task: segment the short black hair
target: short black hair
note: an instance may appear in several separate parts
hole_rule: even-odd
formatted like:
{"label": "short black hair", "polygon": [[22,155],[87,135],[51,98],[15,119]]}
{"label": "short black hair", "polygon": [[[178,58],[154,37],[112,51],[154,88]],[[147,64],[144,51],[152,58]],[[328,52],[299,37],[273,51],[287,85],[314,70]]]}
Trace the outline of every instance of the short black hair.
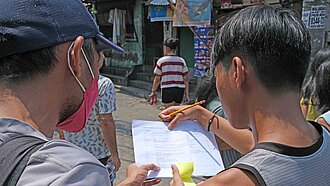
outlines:
{"label": "short black hair", "polygon": [[233,57],[237,56],[250,65],[256,76],[266,89],[274,93],[289,89],[291,90],[300,91],[310,60],[311,49],[310,36],[307,29],[297,15],[293,11],[264,5],[258,5],[243,9],[232,17],[228,22],[224,24],[216,38],[213,46],[212,57],[212,63],[213,67],[221,62],[226,70],[228,70]]}
{"label": "short black hair", "polygon": [[[16,54],[4,57],[5,58],[0,58],[0,84],[8,86],[21,82],[25,80],[33,77],[38,74],[45,74],[50,72],[54,67],[57,63],[56,56],[56,46],[53,46],[45,48],[20,54]],[[92,37],[85,40],[83,47],[87,57],[90,60],[94,60],[92,46]]]}
{"label": "short black hair", "polygon": [[315,98],[314,91],[315,93],[315,80],[316,72],[320,65],[330,59],[330,48],[323,48],[317,52],[314,58],[310,64],[305,79],[302,89],[302,95],[304,103],[304,104],[308,104],[310,100],[313,105],[315,105],[317,104]]}
{"label": "short black hair", "polygon": [[173,50],[177,49],[177,48],[179,45],[179,39],[175,38],[168,38],[164,41],[163,45],[167,47],[168,47]]}
{"label": "short black hair", "polygon": [[317,100],[318,106],[318,110],[322,113],[324,113],[330,110],[330,59],[328,59],[328,60],[320,65],[316,72],[315,81],[316,86],[315,87],[315,95]]}

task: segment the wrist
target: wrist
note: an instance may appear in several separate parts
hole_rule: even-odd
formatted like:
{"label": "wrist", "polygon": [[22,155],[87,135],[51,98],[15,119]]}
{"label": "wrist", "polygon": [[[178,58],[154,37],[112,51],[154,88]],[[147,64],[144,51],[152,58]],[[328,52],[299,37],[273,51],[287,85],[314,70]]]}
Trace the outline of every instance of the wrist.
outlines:
{"label": "wrist", "polygon": [[195,109],[199,109],[196,112],[196,119],[203,127],[207,129],[210,118],[213,118],[211,117],[215,114],[202,107],[203,106],[199,106]]}
{"label": "wrist", "polygon": [[195,113],[194,116],[194,120],[196,120],[200,123],[202,124],[203,123],[202,119],[203,118],[199,116],[202,116],[203,112],[203,110],[204,108],[200,106],[196,106],[194,112]]}
{"label": "wrist", "polygon": [[128,178],[126,178],[126,179],[122,181],[122,182],[117,185],[119,186],[131,186],[133,182],[133,181]]}

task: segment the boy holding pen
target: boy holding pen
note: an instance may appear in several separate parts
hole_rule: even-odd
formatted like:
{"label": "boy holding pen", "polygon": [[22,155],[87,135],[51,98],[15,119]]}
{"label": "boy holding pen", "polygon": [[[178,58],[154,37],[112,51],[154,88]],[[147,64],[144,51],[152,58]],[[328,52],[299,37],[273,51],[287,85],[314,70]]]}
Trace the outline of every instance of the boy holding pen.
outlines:
{"label": "boy holding pen", "polygon": [[[159,114],[164,121],[170,121],[169,128],[174,128],[180,120],[198,120],[204,127],[209,129],[222,139],[226,138],[230,140],[227,133],[236,130],[236,136],[240,135],[238,129],[244,129],[251,128],[255,145],[253,149],[230,167],[199,185],[328,185],[330,181],[327,171],[330,167],[330,133],[323,127],[313,122],[307,122],[304,117],[299,106],[300,90],[309,63],[311,50],[310,37],[308,31],[299,18],[292,11],[261,5],[243,9],[229,20],[221,29],[215,41],[213,48],[212,60],[218,93],[222,101],[224,110],[228,117],[228,121],[213,114],[200,106],[196,106],[171,116],[168,115],[183,107],[170,107]],[[172,186],[182,185],[178,170],[173,164],[173,177]]]}

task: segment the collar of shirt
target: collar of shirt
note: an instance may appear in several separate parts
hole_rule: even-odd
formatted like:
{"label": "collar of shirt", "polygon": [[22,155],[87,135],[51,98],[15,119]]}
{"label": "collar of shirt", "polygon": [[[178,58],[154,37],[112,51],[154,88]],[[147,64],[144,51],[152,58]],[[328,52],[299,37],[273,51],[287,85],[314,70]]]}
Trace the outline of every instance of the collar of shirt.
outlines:
{"label": "collar of shirt", "polygon": [[38,131],[28,124],[22,121],[16,119],[10,118],[0,118],[0,139],[1,141],[5,141],[18,136],[24,135],[37,137],[47,141],[51,140],[48,138],[40,132]]}

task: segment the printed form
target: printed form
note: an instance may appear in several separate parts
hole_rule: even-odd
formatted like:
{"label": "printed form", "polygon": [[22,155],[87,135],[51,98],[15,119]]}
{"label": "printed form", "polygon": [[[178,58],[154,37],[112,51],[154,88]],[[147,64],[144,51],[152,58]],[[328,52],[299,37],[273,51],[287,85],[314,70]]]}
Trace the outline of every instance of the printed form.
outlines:
{"label": "printed form", "polygon": [[159,166],[162,170],[158,171],[149,172],[148,178],[163,177],[172,177],[171,164],[175,164],[178,162],[194,162],[194,169],[193,176],[211,176],[215,175],[224,169],[224,167],[217,144],[216,143],[213,133],[205,130],[201,125],[194,121],[185,121],[178,124],[174,129],[170,130],[167,127],[168,123],[153,121],[133,120],[132,124],[132,128],[134,149],[135,161],[138,166],[153,163]]}

